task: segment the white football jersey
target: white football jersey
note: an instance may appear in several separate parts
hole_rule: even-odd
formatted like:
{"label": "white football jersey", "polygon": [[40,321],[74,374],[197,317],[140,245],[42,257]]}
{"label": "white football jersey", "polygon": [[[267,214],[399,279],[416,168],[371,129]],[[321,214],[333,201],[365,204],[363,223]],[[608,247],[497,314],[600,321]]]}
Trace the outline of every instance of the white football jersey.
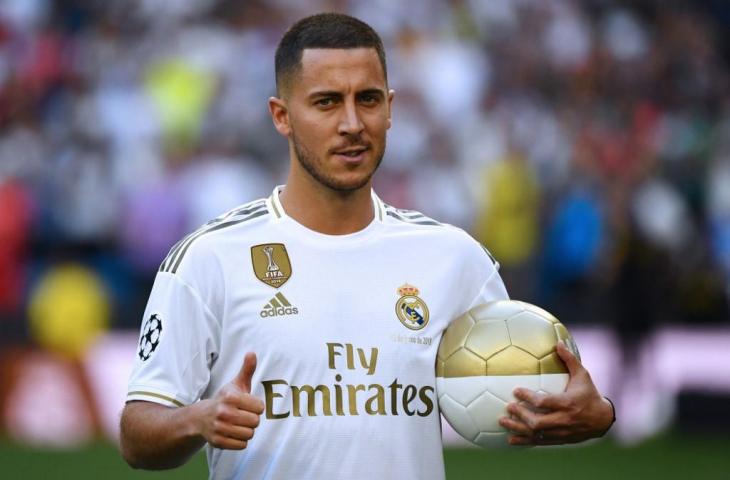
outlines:
{"label": "white football jersey", "polygon": [[255,351],[259,362],[252,380],[252,393],[264,401],[266,410],[252,440],[244,451],[207,449],[211,479],[240,479],[344,478],[353,479],[443,479],[444,475],[440,423],[435,386],[435,360],[440,338],[449,322],[476,304],[508,297],[494,261],[485,249],[462,230],[436,222],[418,213],[389,207],[372,194],[375,218],[366,228],[353,234],[332,236],[312,231],[287,216],[278,200],[279,186],[271,197],[246,204],[206,224],[174,246],[160,267],[146,308],[135,366],[129,382],[127,401],[140,400],[180,407],[210,397],[239,373],[246,352]]}

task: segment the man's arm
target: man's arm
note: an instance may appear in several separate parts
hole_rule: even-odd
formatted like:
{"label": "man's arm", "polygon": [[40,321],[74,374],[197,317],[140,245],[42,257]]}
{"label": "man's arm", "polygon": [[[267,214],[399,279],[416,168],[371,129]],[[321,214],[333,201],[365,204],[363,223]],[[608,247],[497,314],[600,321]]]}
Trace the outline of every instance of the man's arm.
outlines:
{"label": "man's arm", "polygon": [[148,402],[136,401],[127,404],[122,413],[120,446],[123,457],[132,467],[153,470],[173,468],[183,464],[207,442],[216,448],[239,450],[245,449],[259,423],[259,418],[264,410],[263,402],[250,394],[252,377],[256,367],[256,355],[248,352],[238,375],[212,398],[200,401],[185,407],[173,408]]}
{"label": "man's arm", "polygon": [[172,468],[182,465],[198,450],[204,445],[205,441],[198,426],[200,413],[196,411],[200,409],[200,402],[186,407],[175,408],[144,401],[134,401],[128,403],[124,408],[121,419],[121,438],[120,446],[122,455],[129,465],[135,468],[158,470]]}
{"label": "man's arm", "polygon": [[551,445],[569,443],[575,443],[602,436],[609,430],[615,420],[614,405],[599,393],[592,380],[589,373],[563,343],[558,342],[557,352],[568,368],[570,378],[565,392],[558,394],[545,394],[522,388],[515,389],[514,394],[519,401],[508,404],[507,410],[511,417],[501,417],[500,424],[514,433],[508,438],[511,445]]}

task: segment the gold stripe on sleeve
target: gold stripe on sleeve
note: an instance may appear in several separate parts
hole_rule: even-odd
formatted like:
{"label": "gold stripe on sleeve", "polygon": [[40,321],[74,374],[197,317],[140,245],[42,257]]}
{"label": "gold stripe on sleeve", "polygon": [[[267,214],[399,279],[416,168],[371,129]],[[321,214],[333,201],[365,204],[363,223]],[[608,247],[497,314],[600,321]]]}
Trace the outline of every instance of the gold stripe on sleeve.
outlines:
{"label": "gold stripe on sleeve", "polygon": [[151,392],[141,391],[128,392],[128,396],[139,395],[149,396],[162,399],[174,404],[179,407],[184,407],[185,405],[177,400],[167,396]]}

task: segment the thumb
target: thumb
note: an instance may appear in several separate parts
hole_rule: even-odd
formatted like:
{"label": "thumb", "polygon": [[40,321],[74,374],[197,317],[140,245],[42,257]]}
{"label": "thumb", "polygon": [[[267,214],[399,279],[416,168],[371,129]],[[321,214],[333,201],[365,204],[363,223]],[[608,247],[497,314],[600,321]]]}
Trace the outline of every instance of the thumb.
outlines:
{"label": "thumb", "polygon": [[257,362],[257,358],[255,352],[248,352],[245,356],[242,366],[239,372],[232,382],[246,393],[250,393],[251,389],[251,380],[256,368]]}
{"label": "thumb", "polygon": [[563,361],[568,369],[569,374],[571,378],[577,375],[582,369],[582,365],[580,361],[568,348],[562,339],[558,341],[556,350],[559,356]]}

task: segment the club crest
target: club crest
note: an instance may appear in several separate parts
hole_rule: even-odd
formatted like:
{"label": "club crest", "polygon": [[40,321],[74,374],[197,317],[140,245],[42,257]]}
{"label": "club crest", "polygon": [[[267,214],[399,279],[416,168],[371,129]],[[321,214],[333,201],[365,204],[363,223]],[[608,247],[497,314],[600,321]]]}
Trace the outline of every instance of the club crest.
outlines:
{"label": "club crest", "polygon": [[257,278],[264,283],[275,288],[279,288],[291,278],[292,270],[291,263],[286,248],[284,244],[276,243],[270,244],[262,244],[251,247],[251,255],[254,272]]}
{"label": "club crest", "polygon": [[412,330],[419,330],[423,328],[428,324],[429,318],[429,310],[425,303],[419,296],[419,289],[406,283],[397,289],[399,297],[395,308],[397,317],[404,326]]}

